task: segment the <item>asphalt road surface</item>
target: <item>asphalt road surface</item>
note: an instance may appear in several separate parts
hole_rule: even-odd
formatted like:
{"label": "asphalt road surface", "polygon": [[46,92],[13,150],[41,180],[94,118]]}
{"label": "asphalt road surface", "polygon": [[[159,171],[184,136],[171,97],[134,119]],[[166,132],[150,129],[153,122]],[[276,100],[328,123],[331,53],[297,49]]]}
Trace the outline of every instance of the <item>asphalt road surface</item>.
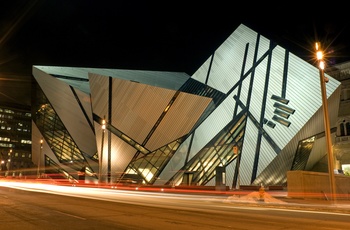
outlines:
{"label": "asphalt road surface", "polygon": [[132,191],[121,191],[109,189],[94,189],[57,186],[57,191],[38,188],[30,189],[19,189],[0,186],[0,229],[15,230],[19,229],[34,230],[76,230],[93,229],[104,230],[115,229],[122,230],[137,229],[192,230],[199,229],[203,230],[212,229],[311,229],[323,230],[350,229],[350,213],[338,213],[303,209],[301,210],[281,206],[238,203],[221,196],[172,194]]}

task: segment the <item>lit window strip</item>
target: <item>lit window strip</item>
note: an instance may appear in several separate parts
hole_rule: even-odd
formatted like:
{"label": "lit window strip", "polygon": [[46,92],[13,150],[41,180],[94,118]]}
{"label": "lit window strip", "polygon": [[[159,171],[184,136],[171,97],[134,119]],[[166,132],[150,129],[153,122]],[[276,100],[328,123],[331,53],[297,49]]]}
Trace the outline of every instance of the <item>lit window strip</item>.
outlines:
{"label": "lit window strip", "polygon": [[274,113],[286,119],[288,119],[290,115],[291,114],[285,113],[285,112],[278,109],[276,109],[275,108]]}
{"label": "lit window strip", "polygon": [[278,103],[274,103],[274,107],[278,108],[290,114],[294,114],[295,110],[289,107]]}
{"label": "lit window strip", "polygon": [[290,122],[279,117],[275,115],[274,115],[272,119],[285,126],[288,127],[290,126],[291,122]]}
{"label": "lit window strip", "polygon": [[289,100],[282,97],[276,95],[272,95],[271,98],[272,99],[280,102],[284,104],[288,104],[289,102]]}

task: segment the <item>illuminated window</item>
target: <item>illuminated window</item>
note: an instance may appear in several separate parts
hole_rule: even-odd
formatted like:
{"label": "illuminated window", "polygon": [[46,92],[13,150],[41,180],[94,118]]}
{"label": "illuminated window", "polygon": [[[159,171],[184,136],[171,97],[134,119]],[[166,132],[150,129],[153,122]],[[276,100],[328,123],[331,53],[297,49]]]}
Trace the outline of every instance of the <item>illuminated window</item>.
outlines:
{"label": "illuminated window", "polygon": [[281,124],[287,127],[289,127],[291,123],[292,122],[290,122],[279,117],[275,115],[272,119]]}
{"label": "illuminated window", "polygon": [[344,174],[350,176],[350,164],[343,164],[342,166],[342,170]]}
{"label": "illuminated window", "polygon": [[288,113],[293,114],[294,114],[295,110],[289,107],[278,103],[274,103],[274,107],[278,108]]}
{"label": "illuminated window", "polygon": [[284,112],[278,109],[276,109],[275,108],[274,113],[284,118],[288,119],[290,115],[290,114]]}
{"label": "illuminated window", "polygon": [[290,101],[286,99],[275,95],[272,95],[271,98],[272,99],[280,102],[284,104],[288,104],[289,102]]}

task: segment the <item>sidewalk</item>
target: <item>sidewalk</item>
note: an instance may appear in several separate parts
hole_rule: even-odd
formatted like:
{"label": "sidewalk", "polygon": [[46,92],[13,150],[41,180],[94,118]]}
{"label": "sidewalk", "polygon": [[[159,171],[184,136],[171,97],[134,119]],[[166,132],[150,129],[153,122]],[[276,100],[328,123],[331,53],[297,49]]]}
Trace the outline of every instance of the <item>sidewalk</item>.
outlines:
{"label": "sidewalk", "polygon": [[260,194],[259,191],[241,191],[238,195],[234,194],[228,197],[227,202],[232,203],[252,204],[257,205],[262,205],[266,206],[293,209],[301,209],[336,212],[350,213],[350,200],[348,199],[335,200],[335,201],[323,199],[313,198],[306,199],[300,198],[294,198],[288,197],[288,192],[284,190],[275,190],[273,191],[265,191],[263,195]]}

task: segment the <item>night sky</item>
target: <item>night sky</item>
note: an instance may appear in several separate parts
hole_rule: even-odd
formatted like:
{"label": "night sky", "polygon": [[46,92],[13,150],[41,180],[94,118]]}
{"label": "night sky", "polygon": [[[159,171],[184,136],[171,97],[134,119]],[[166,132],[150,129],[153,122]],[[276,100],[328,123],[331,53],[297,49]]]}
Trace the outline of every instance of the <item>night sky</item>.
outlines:
{"label": "night sky", "polygon": [[[263,3],[255,6],[253,2],[241,3],[235,7],[228,3],[222,4],[216,1],[194,5],[190,1],[186,3],[166,1],[161,4],[149,3],[145,1],[49,0],[44,1],[36,0],[12,0],[0,2],[0,73],[2,78],[0,89],[4,88],[4,83],[11,84],[7,89],[13,92],[23,91],[29,84],[32,65],[44,65],[147,70],[175,71],[193,74],[202,64],[240,24],[244,24],[309,62],[313,62],[315,40],[320,40],[329,53],[327,59],[330,64],[339,63],[350,60],[350,26],[346,7],[336,7],[328,6],[321,9],[321,15],[314,9],[299,5],[282,6]],[[7,100],[21,103],[19,99],[4,90],[0,94]],[[19,97],[23,97],[26,92],[22,92]],[[26,104],[30,102],[26,99]]]}

